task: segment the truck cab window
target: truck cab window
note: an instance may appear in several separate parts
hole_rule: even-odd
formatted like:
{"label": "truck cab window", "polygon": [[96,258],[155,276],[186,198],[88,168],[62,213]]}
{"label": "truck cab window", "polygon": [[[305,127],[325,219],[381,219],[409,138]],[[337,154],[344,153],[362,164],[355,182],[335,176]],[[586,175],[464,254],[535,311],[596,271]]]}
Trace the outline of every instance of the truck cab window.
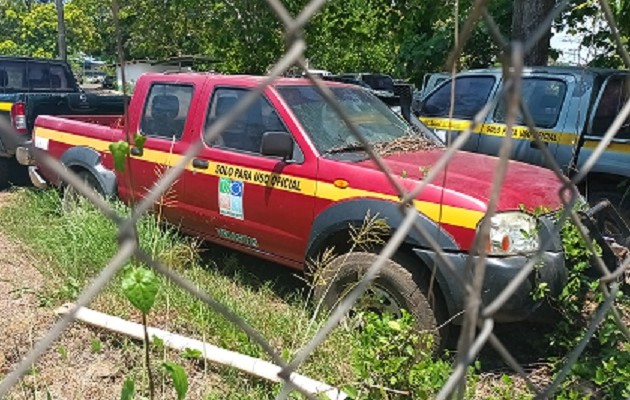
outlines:
{"label": "truck cab window", "polygon": [[[266,98],[260,96],[246,111],[238,116],[224,131],[211,145],[253,153],[260,154],[262,137],[265,132],[274,131],[287,131],[274,108]],[[250,91],[243,89],[220,88],[215,91],[207,114],[206,129],[219,119],[228,114]]]}
{"label": "truck cab window", "polygon": [[[480,111],[486,103],[491,92],[495,82],[495,78],[491,76],[467,76],[455,78],[455,102],[453,110],[453,118],[472,119],[476,113]],[[433,93],[428,96],[421,111],[421,115],[429,117],[448,117],[450,112],[451,104],[451,80],[440,87]]]}
{"label": "truck cab window", "polygon": [[[521,97],[524,104],[527,108],[533,119],[536,126],[542,128],[553,128],[557,124],[564,100],[567,89],[566,84],[561,80],[536,77],[524,78],[522,82]],[[494,122],[505,123],[507,116],[507,109],[505,100],[501,99],[498,103],[494,116]],[[520,112],[516,116],[516,124],[527,124]]]}
{"label": "truck cab window", "polygon": [[[630,97],[630,76],[623,77],[619,76],[610,79],[605,86],[592,122],[591,135],[598,136],[603,136],[606,132],[621,110]],[[614,138],[621,139],[630,139],[630,119],[628,117]]]}
{"label": "truck cab window", "polygon": [[173,140],[180,140],[182,136],[190,107],[194,88],[189,85],[163,84],[156,84],[151,87],[145,106],[141,121],[140,130],[146,135],[152,137],[158,137]]}

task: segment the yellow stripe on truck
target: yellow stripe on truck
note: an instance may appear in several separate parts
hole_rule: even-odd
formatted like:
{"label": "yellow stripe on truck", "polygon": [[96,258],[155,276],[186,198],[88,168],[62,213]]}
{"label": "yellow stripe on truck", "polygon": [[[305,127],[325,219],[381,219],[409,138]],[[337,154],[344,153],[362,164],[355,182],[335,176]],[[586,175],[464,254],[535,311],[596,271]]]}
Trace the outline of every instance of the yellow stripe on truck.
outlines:
{"label": "yellow stripe on truck", "polygon": [[[420,117],[419,120],[429,127],[435,129],[439,129],[459,131],[463,131],[471,126],[472,121],[453,119],[450,124],[448,118],[432,118]],[[543,129],[538,129],[541,139],[546,142],[564,144],[573,144],[575,140],[575,134],[567,133]],[[478,124],[471,132],[490,136],[503,137],[507,131],[507,124],[493,123],[489,124]],[[527,126],[514,125],[512,133],[514,139],[534,140],[534,136]]]}
{"label": "yellow stripe on truck", "polygon": [[10,112],[11,109],[13,105],[13,103],[9,102],[0,102],[0,111],[5,111]]}
{"label": "yellow stripe on truck", "polygon": [[[248,168],[226,163],[211,162],[208,169],[194,169],[191,162],[186,166],[187,170],[200,174],[238,179],[251,184],[270,187],[285,191],[311,196],[332,201],[341,201],[356,198],[374,198],[396,202],[400,199],[396,196],[361,189],[349,188],[342,189],[335,186],[331,183],[284,174],[272,173],[268,171],[252,168]],[[439,221],[454,226],[475,229],[479,220],[484,216],[483,212],[423,201],[414,200],[414,204],[417,210],[435,222]],[[110,142],[40,127],[35,127],[34,136],[73,146],[86,146],[102,152],[110,153],[109,146]],[[131,155],[130,157],[166,166],[174,166],[181,160],[182,156],[167,152],[149,149],[145,148],[141,157]]]}
{"label": "yellow stripe on truck", "polygon": [[[457,131],[465,131],[473,122],[465,120],[442,118],[421,117],[418,119],[430,128]],[[577,137],[574,133],[561,132],[545,129],[537,129],[542,140],[549,143],[556,143],[562,145],[574,145]],[[474,133],[498,137],[504,137],[507,130],[507,124],[491,123],[493,124],[480,124],[471,131]],[[520,140],[527,140],[534,141],[534,136],[527,126],[513,126],[513,138]],[[622,153],[630,153],[630,143],[625,143],[611,142],[607,148],[607,151]],[[589,139],[585,139],[584,148],[594,149],[600,141]]]}

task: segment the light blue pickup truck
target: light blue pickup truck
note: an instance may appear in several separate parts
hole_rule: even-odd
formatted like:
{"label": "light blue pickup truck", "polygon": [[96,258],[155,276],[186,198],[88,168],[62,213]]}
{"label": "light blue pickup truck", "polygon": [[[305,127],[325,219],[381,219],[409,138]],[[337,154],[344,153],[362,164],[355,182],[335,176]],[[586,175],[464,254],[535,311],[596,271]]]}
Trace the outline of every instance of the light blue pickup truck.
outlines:
{"label": "light blue pickup truck", "polygon": [[[528,68],[524,70],[522,89],[523,101],[533,118],[537,129],[551,153],[567,175],[569,166],[574,165],[579,170],[597,145],[630,96],[630,71],[624,70],[552,66]],[[449,119],[452,81],[448,79],[434,89],[413,106],[413,114],[444,140],[449,134],[451,141],[469,126],[474,116],[491,99],[499,95],[502,82],[502,74],[500,68],[463,71],[455,77],[455,101],[452,118]],[[588,177],[580,185],[580,189],[592,204],[607,197],[630,223],[630,119],[627,119],[605,152],[598,160]],[[504,101],[499,101],[488,114],[483,123],[476,127],[463,149],[470,151],[497,156],[506,128],[506,107]],[[519,114],[513,134],[515,140],[510,158],[532,164],[548,167],[523,118]]]}

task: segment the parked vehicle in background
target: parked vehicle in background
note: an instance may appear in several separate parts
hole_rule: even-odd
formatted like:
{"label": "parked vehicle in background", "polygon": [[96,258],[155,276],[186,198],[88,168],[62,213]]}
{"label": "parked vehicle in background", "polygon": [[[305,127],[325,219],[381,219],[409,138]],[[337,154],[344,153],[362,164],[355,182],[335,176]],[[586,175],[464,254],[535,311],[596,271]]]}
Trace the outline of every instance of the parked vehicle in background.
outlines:
{"label": "parked vehicle in background", "polygon": [[390,75],[379,73],[370,73],[362,72],[360,73],[347,73],[339,74],[340,77],[345,78],[353,79],[364,83],[375,91],[375,94],[380,97],[391,97],[395,96],[394,89],[394,80]]}
{"label": "parked vehicle in background", "polygon": [[115,87],[115,77],[111,76],[112,75],[107,75],[104,79],[102,84],[102,88],[105,89],[114,89]]}
{"label": "parked vehicle in background", "polygon": [[106,74],[104,72],[96,71],[97,72],[91,71],[86,71],[82,78],[83,84],[96,84],[103,83],[105,78],[106,78]]}
{"label": "parked vehicle in background", "polygon": [[428,73],[424,75],[422,83],[420,89],[415,90],[412,97],[412,103],[411,107],[413,112],[416,114],[418,113],[421,102],[426,96],[430,92],[441,83],[445,81],[451,77],[451,74],[441,72],[437,73]]}
{"label": "parked vehicle in background", "polygon": [[[309,69],[308,72],[313,75],[318,75],[316,76],[322,77],[331,76],[332,74],[330,71],[318,69]],[[306,73],[304,72],[303,71],[302,76],[306,76]]]}
{"label": "parked vehicle in background", "polygon": [[347,83],[357,85],[362,87],[369,91],[390,107],[396,113],[404,118],[409,122],[414,122],[411,118],[411,106],[413,86],[406,82],[395,83],[391,76],[385,74],[371,73],[347,73],[345,74],[326,76],[322,78],[326,80]]}
{"label": "parked vehicle in background", "polygon": [[[178,74],[144,74],[136,84],[124,127],[116,124],[123,116],[104,116],[90,124],[71,116],[39,116],[35,122],[34,145],[73,170],[98,192],[130,202],[144,196],[162,175],[162,170],[175,164],[190,145],[201,138],[206,144],[169,189],[169,200],[159,209],[162,216],[182,230],[210,241],[300,270],[309,268],[315,275],[316,298],[331,308],[352,288],[376,259],[380,244],[365,242],[354,248],[351,238],[371,217],[383,220],[389,230],[381,233],[384,240],[396,230],[403,220],[396,191],[336,113],[308,79],[278,79],[216,139],[206,141],[202,133],[235,108],[265,77],[182,73]],[[450,161],[449,167],[412,202],[420,214],[418,222],[445,251],[439,256],[424,237],[411,229],[397,253],[385,264],[363,306],[400,315],[400,309],[410,310],[419,328],[443,338],[451,323],[460,323],[467,294],[456,278],[469,276],[469,263],[477,259],[470,252],[477,230],[486,213],[492,178],[498,165],[498,158],[457,151]],[[567,277],[560,237],[551,232],[555,222],[552,215],[535,216],[522,210],[542,206],[556,211],[561,204],[556,193],[562,184],[550,170],[511,161],[487,242],[488,256],[482,298],[486,305],[516,276],[541,245],[544,250],[539,266],[493,316],[496,322],[531,320],[544,302],[534,298],[532,290],[543,283],[553,296],[561,291]],[[413,187],[446,151],[442,143],[415,130],[374,95],[359,86],[325,81],[341,108],[349,115],[368,142],[378,150],[397,181],[407,189]],[[125,130],[145,136],[143,145],[132,141],[128,168],[116,171],[109,145],[127,138]],[[32,156],[28,159],[36,186],[64,186],[62,179]]]}
{"label": "parked vehicle in background", "polygon": [[[630,72],[622,70],[572,67],[532,67],[523,71],[522,100],[532,116],[536,127],[548,149],[568,176],[572,172],[571,165],[580,170],[630,96]],[[451,82],[449,78],[427,95],[414,111],[420,120],[442,137],[450,134],[453,139],[470,125],[474,115],[490,100],[498,96],[502,83],[502,72],[499,68],[467,71],[458,74],[455,79],[455,103],[453,109],[453,118],[449,119],[451,104]],[[605,152],[601,155],[584,181],[580,184],[580,188],[592,204],[607,197],[622,213],[630,223],[630,180],[630,118],[624,122]],[[465,150],[497,156],[506,128],[505,122],[506,112],[505,102],[499,101],[491,111],[481,125],[477,126],[464,146]],[[512,159],[547,167],[532,134],[526,126],[524,118],[519,114],[513,136],[515,140],[511,155]]]}
{"label": "parked vehicle in background", "polygon": [[15,161],[16,151],[19,146],[29,142],[35,119],[39,114],[54,115],[84,115],[89,120],[89,114],[109,114],[118,115],[123,112],[125,98],[121,96],[101,95],[84,93],[80,88],[68,64],[60,60],[23,57],[12,57],[0,56],[0,118],[18,134],[17,138],[6,129],[0,129],[0,187],[7,185],[9,181],[20,181],[27,170]]}

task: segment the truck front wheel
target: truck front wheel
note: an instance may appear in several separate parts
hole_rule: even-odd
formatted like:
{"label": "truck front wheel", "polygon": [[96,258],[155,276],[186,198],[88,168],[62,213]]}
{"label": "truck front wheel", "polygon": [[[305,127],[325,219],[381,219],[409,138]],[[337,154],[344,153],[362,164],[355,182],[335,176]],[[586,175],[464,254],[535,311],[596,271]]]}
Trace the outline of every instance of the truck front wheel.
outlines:
{"label": "truck front wheel", "polygon": [[[438,329],[441,313],[439,302],[433,302],[437,304],[433,308],[428,300],[428,292],[425,278],[421,274],[411,272],[420,269],[418,265],[412,270],[410,265],[406,267],[399,262],[389,259],[385,264],[366,292],[355,304],[351,312],[362,311],[372,311],[380,314],[389,313],[397,317],[401,317],[401,309],[408,311],[414,319],[416,330],[420,333],[428,333],[433,335],[434,350],[444,346],[446,332],[445,327]],[[317,272],[315,278],[314,292],[315,300],[322,303],[327,309],[334,309],[340,302],[355,286],[362,278],[377,258],[377,254],[360,252],[351,252],[337,257]]]}

